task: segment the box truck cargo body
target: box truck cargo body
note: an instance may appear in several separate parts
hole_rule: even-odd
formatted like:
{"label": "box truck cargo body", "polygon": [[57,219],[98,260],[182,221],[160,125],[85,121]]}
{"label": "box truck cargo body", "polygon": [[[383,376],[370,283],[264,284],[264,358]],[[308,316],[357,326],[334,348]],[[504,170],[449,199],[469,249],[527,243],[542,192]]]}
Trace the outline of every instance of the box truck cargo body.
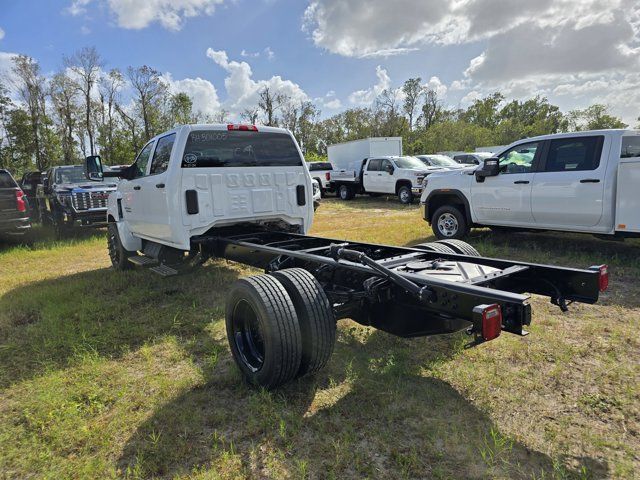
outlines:
{"label": "box truck cargo body", "polygon": [[336,144],[328,146],[328,158],[334,170],[359,170],[364,159],[372,157],[383,156],[402,156],[402,137],[375,137]]}

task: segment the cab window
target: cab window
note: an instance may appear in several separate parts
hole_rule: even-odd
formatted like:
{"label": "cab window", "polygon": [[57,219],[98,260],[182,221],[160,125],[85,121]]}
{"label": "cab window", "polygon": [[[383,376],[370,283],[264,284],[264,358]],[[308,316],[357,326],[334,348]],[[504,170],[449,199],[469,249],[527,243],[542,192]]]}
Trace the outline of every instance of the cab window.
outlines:
{"label": "cab window", "polygon": [[160,174],[167,170],[172,150],[175,141],[176,133],[163,137],[158,140],[151,164],[150,175]]}
{"label": "cab window", "polygon": [[593,137],[581,137],[556,139],[551,141],[546,159],[544,171],[549,172],[578,171],[583,171],[594,170],[598,168],[600,161],[600,156],[602,148],[603,136],[595,136]]}
{"label": "cab window", "polygon": [[150,142],[142,149],[137,158],[133,166],[133,178],[139,178],[145,176],[147,168],[154,142]]}
{"label": "cab window", "polygon": [[389,166],[393,167],[393,165],[391,161],[387,159],[383,159],[380,168],[381,171],[386,171],[386,170]]}
{"label": "cab window", "polygon": [[530,173],[532,169],[533,162],[538,148],[540,144],[539,142],[533,142],[519,145],[507,151],[499,156],[500,174],[507,174]]}

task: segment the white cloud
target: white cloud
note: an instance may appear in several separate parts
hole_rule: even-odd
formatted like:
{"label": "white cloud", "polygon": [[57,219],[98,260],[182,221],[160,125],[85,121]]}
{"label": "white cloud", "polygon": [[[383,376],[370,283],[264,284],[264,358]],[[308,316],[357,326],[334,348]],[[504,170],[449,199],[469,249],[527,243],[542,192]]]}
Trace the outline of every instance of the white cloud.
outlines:
{"label": "white cloud", "polygon": [[163,78],[167,83],[172,94],[182,92],[187,94],[193,103],[193,111],[200,112],[206,115],[213,115],[220,111],[221,106],[216,89],[210,81],[199,77],[195,78],[187,78],[175,81],[170,73],[164,73]]}
{"label": "white cloud", "polygon": [[244,49],[243,49],[240,54],[242,57],[247,58],[256,58],[260,56],[260,52],[248,52]]}
{"label": "white cloud", "polygon": [[0,40],[2,40],[3,39],[5,35],[5,31],[1,28],[0,29]]}
{"label": "white cloud", "polygon": [[264,52],[268,60],[272,60],[275,58],[275,54],[273,50],[268,46],[264,49]]}
{"label": "white cloud", "polygon": [[225,51],[217,51],[209,48],[206,53],[207,57],[211,58],[214,62],[226,71],[228,75],[225,79],[225,89],[228,97],[222,106],[235,115],[239,115],[245,108],[254,108],[257,104],[260,91],[267,86],[272,92],[282,94],[297,102],[308,100],[308,96],[299,85],[289,80],[285,80],[280,76],[274,76],[265,80],[253,80],[253,73],[249,64],[245,62],[230,61]]}
{"label": "white cloud", "polygon": [[13,58],[19,54],[8,52],[0,52],[0,80],[5,80],[9,89],[16,83],[17,79],[13,71]]}
{"label": "white cloud", "polygon": [[425,87],[431,90],[435,91],[439,98],[443,98],[447,94],[448,88],[445,84],[444,85],[438,76],[432,76],[429,81],[424,84]]}
{"label": "white cloud", "polygon": [[212,15],[218,5],[222,4],[225,0],[73,0],[67,10],[70,14],[75,16],[87,13],[89,3],[102,1],[106,3],[111,13],[115,15],[118,26],[128,29],[143,29],[155,22],[160,23],[164,28],[175,31],[180,30],[186,19],[202,15]]}
{"label": "white cloud", "polygon": [[323,104],[327,109],[334,110],[340,109],[342,106],[342,102],[338,99],[337,98],[323,103]]}
{"label": "white cloud", "polygon": [[83,25],[80,30],[80,31],[83,35],[87,35],[91,33],[91,29],[88,27]]}
{"label": "white cloud", "polygon": [[354,92],[349,95],[349,101],[353,104],[363,106],[370,106],[375,100],[384,90],[389,88],[391,84],[391,81],[386,69],[384,69],[379,64],[376,68],[377,83],[371,87],[363,90],[359,90]]}

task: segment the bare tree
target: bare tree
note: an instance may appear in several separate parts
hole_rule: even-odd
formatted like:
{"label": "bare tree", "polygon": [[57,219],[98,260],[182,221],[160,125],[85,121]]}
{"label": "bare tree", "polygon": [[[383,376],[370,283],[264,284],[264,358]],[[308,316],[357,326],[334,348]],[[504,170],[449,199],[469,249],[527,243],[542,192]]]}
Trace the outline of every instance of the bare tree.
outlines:
{"label": "bare tree", "polygon": [[442,105],[436,91],[432,89],[425,90],[425,101],[422,107],[422,113],[420,117],[420,122],[426,130],[428,129],[440,119],[442,115]]}
{"label": "bare tree", "polygon": [[77,103],[78,97],[78,92],[77,84],[63,72],[59,72],[52,78],[50,89],[50,93],[55,113],[58,119],[58,127],[60,134],[63,155],[65,164],[73,164],[76,158],[76,141],[74,137],[78,123],[79,107]]}
{"label": "bare tree", "polygon": [[256,107],[252,108],[245,108],[243,112],[241,114],[241,118],[251,124],[256,124],[257,122],[258,117],[259,113],[259,109]]}
{"label": "bare tree", "polygon": [[285,98],[282,94],[276,92],[272,92],[268,86],[265,86],[259,93],[259,97],[258,106],[265,116],[267,126],[278,126],[278,120],[276,116],[276,112],[281,106]]}
{"label": "bare tree", "polygon": [[402,90],[405,96],[403,103],[403,107],[404,113],[408,116],[409,130],[413,129],[415,111],[419,105],[421,99],[425,92],[425,88],[421,83],[421,77],[407,79],[403,85]]}
{"label": "bare tree", "polygon": [[127,75],[137,96],[136,100],[140,109],[143,122],[144,133],[146,139],[152,138],[154,134],[153,119],[158,116],[159,105],[168,92],[168,88],[162,79],[159,72],[148,66],[145,65],[137,68],[129,67],[127,71]]}
{"label": "bare tree", "polygon": [[98,129],[99,137],[99,142],[101,146],[101,152],[108,161],[112,161],[114,150],[114,136],[117,125],[117,119],[116,115],[118,106],[120,101],[120,94],[125,82],[122,73],[117,69],[112,69],[106,76],[101,79],[99,86],[100,106],[100,120]]}
{"label": "bare tree", "polygon": [[45,102],[45,79],[40,73],[40,69],[39,65],[33,58],[23,55],[19,55],[13,59],[13,71],[17,78],[16,89],[20,98],[27,108],[29,119],[36,163],[38,169],[43,170],[47,167],[48,161],[43,155],[42,146],[43,127],[46,107]]}
{"label": "bare tree", "polygon": [[89,141],[89,149],[91,155],[95,155],[94,130],[92,122],[92,100],[91,95],[98,79],[101,67],[105,65],[95,47],[85,47],[80,50],[70,57],[65,57],[64,62],[65,66],[73,71],[78,77],[78,87],[84,96],[85,110],[85,126]]}

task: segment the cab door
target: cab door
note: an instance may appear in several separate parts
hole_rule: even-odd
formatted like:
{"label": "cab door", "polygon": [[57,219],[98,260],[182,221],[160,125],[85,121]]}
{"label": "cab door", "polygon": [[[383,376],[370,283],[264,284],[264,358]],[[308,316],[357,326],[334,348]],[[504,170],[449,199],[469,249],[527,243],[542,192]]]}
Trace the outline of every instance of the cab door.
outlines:
{"label": "cab door", "polygon": [[366,165],[366,167],[363,173],[363,186],[366,191],[375,192],[379,192],[379,186],[381,174],[381,159],[370,159]]}
{"label": "cab door", "polygon": [[500,172],[497,176],[484,178],[484,181],[472,180],[471,192],[472,198],[472,206],[477,222],[490,225],[531,225],[533,221],[531,206],[531,189],[535,169],[541,154],[543,142],[528,142],[516,146],[499,155]]}
{"label": "cab door", "polygon": [[166,186],[167,180],[167,172],[176,136],[175,132],[158,139],[152,156],[148,175],[140,178],[139,183],[142,192],[141,201],[144,211],[144,217],[140,223],[141,233],[148,237],[161,240],[171,240],[171,229],[169,219],[169,209]]}
{"label": "cab door", "polygon": [[549,141],[539,170],[534,177],[532,187],[532,212],[537,226],[580,228],[598,226],[603,214],[604,184],[607,162],[601,162],[602,152],[609,152],[611,139],[601,135],[557,138]]}
{"label": "cab door", "polygon": [[119,189],[122,195],[123,218],[126,220],[131,233],[144,234],[145,212],[145,206],[143,203],[143,179],[148,173],[149,162],[155,141],[151,141],[141,150],[132,167],[133,173],[130,179],[124,179],[120,182]]}
{"label": "cab door", "polygon": [[379,191],[385,193],[395,194],[395,188],[396,180],[392,173],[390,173],[389,168],[390,167],[393,169],[390,171],[398,170],[397,166],[389,159],[383,159],[381,163],[381,170],[379,178]]}

